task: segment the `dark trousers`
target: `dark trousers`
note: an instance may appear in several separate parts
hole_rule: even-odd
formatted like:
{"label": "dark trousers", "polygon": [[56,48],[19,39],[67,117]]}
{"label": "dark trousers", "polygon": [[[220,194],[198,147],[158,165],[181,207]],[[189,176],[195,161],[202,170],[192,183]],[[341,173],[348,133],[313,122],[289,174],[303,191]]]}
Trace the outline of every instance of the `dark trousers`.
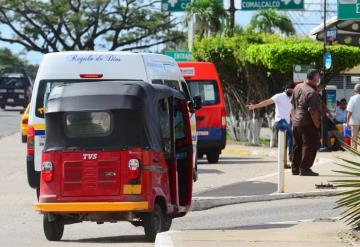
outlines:
{"label": "dark trousers", "polygon": [[311,125],[307,126],[293,126],[293,156],[292,171],[303,171],[307,170],[311,168],[314,162],[318,148],[319,144],[319,129]]}

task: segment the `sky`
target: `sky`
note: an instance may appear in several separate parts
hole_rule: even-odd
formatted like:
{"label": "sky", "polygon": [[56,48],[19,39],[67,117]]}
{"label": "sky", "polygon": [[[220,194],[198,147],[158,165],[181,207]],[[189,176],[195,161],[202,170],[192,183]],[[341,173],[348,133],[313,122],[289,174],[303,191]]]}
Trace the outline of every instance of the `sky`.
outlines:
{"label": "sky", "polygon": [[[318,25],[322,23],[323,10],[323,6],[322,4],[324,0],[305,0],[305,11],[293,11],[281,12],[287,16],[293,21],[298,35],[303,36],[308,35],[310,31]],[[32,64],[39,64],[41,60],[42,55],[38,53],[34,52],[25,52],[21,45],[11,45],[7,43],[0,42],[0,47],[7,47],[11,49],[14,53],[24,53],[24,57]],[[256,12],[252,11],[241,11],[237,11],[235,16],[237,25],[244,26],[248,25],[252,16]],[[336,15],[336,4],[337,0],[327,0],[328,4],[327,8],[328,10],[327,18],[330,18]],[[1,33],[10,34],[10,30],[6,27],[0,26]],[[235,0],[237,9],[240,9],[241,0]],[[229,0],[224,0],[224,7],[228,8],[229,4]],[[174,15],[180,18],[184,16],[184,13],[178,13]]]}

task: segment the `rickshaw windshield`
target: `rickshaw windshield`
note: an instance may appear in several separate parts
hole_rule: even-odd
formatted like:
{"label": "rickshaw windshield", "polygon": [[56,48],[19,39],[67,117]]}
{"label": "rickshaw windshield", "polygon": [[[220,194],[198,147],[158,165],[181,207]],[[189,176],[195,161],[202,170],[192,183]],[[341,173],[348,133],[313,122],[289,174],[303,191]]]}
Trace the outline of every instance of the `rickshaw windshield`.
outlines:
{"label": "rickshaw windshield", "polygon": [[90,149],[94,150],[113,149],[126,149],[134,147],[149,148],[149,142],[142,110],[116,109],[117,110],[94,112],[76,112],[52,113],[46,115],[46,150],[77,150]]}

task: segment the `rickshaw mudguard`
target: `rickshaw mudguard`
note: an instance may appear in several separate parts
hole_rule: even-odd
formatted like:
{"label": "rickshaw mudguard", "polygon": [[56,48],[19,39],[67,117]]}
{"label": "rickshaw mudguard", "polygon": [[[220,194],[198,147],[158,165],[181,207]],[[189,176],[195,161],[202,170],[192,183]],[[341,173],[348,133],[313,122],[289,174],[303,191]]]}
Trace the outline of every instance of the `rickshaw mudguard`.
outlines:
{"label": "rickshaw mudguard", "polygon": [[75,213],[98,212],[136,212],[134,211],[142,212],[150,210],[150,205],[148,201],[143,201],[139,202],[80,202],[58,203],[41,203],[41,202],[33,204],[33,209],[41,213]]}

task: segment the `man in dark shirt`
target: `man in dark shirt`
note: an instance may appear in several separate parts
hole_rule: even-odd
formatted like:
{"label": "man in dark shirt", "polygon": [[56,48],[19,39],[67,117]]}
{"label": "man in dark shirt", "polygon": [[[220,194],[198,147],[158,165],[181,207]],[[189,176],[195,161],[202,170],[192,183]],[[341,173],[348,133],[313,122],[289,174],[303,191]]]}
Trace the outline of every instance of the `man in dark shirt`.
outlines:
{"label": "man in dark shirt", "polygon": [[316,70],[309,70],[306,82],[299,85],[294,90],[291,102],[293,106],[292,114],[293,136],[294,140],[293,145],[293,154],[292,173],[293,175],[308,176],[318,176],[319,174],[312,171],[311,168],[314,162],[319,144],[319,134],[321,111],[321,100],[319,95],[316,90],[316,86],[319,84],[320,78],[320,73]]}

